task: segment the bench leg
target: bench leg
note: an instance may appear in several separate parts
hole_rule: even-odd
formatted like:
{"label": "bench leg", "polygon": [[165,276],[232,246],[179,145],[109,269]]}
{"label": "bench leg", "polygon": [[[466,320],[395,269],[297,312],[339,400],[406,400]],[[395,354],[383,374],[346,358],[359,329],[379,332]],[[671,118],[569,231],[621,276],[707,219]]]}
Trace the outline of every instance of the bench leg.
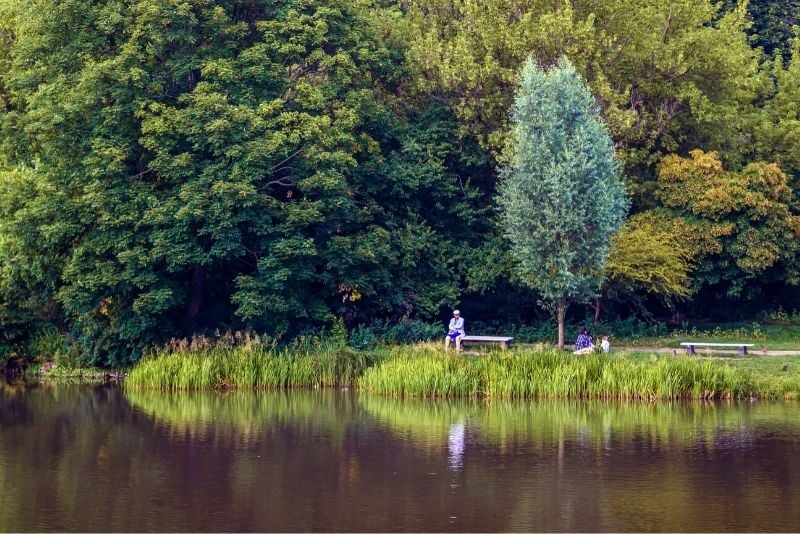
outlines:
{"label": "bench leg", "polygon": [[695,355],[696,353],[693,345],[687,345],[686,352],[691,355]]}
{"label": "bench leg", "polygon": [[739,349],[739,355],[742,356],[746,355],[747,353],[746,347],[744,346],[740,346]]}

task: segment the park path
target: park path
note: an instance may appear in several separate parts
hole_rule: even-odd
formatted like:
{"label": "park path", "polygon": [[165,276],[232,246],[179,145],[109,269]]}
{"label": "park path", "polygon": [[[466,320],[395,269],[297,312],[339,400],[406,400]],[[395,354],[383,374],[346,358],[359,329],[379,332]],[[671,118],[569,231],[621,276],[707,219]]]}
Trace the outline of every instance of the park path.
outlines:
{"label": "park path", "polygon": [[[685,348],[664,347],[638,346],[612,345],[612,351],[621,351],[674,354],[686,354]],[[800,355],[800,349],[790,350],[776,350],[755,349],[748,351],[748,356],[755,356],[759,355],[768,356],[796,356]],[[725,354],[738,355],[738,349],[727,350],[721,349],[710,350],[706,348],[695,348],[696,356],[711,356],[715,354]],[[535,346],[532,344],[527,344],[521,343],[516,346]],[[545,345],[554,349],[556,345]]]}
{"label": "park path", "polygon": [[[644,352],[665,353],[686,354],[685,348],[653,347],[624,346],[615,346],[613,350]],[[800,349],[796,350],[780,350],[758,349],[748,350],[748,355],[781,356],[789,356],[800,355]],[[725,354],[733,354],[738,355],[738,350],[724,350],[716,349],[712,351],[704,348],[695,348],[696,354],[700,356],[707,355],[711,355],[720,353]]]}

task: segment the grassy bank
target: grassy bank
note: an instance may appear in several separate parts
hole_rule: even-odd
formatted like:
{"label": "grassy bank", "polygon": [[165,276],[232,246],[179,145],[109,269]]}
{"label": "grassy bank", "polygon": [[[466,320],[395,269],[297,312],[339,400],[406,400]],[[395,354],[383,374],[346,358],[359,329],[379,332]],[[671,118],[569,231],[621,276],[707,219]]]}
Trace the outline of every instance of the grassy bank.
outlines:
{"label": "grassy bank", "polygon": [[444,353],[437,344],[421,344],[363,352],[351,349],[320,346],[313,351],[274,350],[267,347],[217,347],[166,351],[146,359],[131,370],[126,381],[127,387],[172,390],[196,390],[218,388],[247,389],[270,389],[317,386],[353,385],[365,391],[397,396],[444,397],[670,399],[789,398],[800,397],[800,357],[771,359],[757,356],[734,359],[717,359],[635,353],[620,353],[582,357],[541,347],[525,348],[476,356],[456,356]]}
{"label": "grassy bank", "polygon": [[438,350],[430,349],[402,354],[366,371],[359,381],[359,386],[364,390],[395,395],[428,396],[478,396],[513,398],[582,398],[659,399],[693,398],[702,399],[741,398],[760,395],[751,374],[710,360],[667,357],[644,360],[617,355],[609,356],[599,354],[581,357],[550,349],[517,350],[504,353],[495,352],[482,356],[452,358],[441,354]]}
{"label": "grassy bank", "polygon": [[171,390],[194,390],[218,388],[249,389],[270,389],[299,387],[349,385],[353,384],[366,368],[374,363],[377,357],[374,352],[361,352],[345,347],[320,346],[313,353],[287,349],[279,351],[265,346],[233,346],[229,347],[211,347],[195,349],[173,349],[162,351],[144,359],[129,372],[126,382],[127,386]]}

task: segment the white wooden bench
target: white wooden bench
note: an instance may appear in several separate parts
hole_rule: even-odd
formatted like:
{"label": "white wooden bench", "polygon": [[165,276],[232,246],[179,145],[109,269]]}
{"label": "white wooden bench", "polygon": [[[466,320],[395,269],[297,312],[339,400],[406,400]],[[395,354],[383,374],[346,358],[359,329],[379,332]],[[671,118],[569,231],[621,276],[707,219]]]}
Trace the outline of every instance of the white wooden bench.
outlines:
{"label": "white wooden bench", "polygon": [[681,342],[680,345],[685,346],[688,354],[696,355],[695,347],[737,347],[740,355],[742,356],[747,354],[747,347],[751,347],[755,344],[737,343],[719,343],[709,342],[691,341],[689,342]]}
{"label": "white wooden bench", "polygon": [[500,344],[503,348],[507,348],[511,343],[514,338],[512,337],[490,336],[478,336],[468,335],[461,338],[461,343],[462,347],[465,343],[482,344]]}

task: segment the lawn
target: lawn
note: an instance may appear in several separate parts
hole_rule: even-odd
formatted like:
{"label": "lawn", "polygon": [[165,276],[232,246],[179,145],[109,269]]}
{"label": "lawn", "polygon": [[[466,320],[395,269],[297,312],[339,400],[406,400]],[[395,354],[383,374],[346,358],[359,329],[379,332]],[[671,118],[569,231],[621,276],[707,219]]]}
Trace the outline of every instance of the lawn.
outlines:
{"label": "lawn", "polygon": [[616,341],[618,345],[638,347],[656,347],[679,348],[681,342],[690,341],[723,342],[738,342],[755,344],[754,351],[763,348],[770,350],[800,350],[800,325],[790,324],[765,324],[753,323],[749,324],[732,324],[711,326],[706,328],[698,327],[676,329],[663,336],[655,337],[641,337],[623,338]]}

